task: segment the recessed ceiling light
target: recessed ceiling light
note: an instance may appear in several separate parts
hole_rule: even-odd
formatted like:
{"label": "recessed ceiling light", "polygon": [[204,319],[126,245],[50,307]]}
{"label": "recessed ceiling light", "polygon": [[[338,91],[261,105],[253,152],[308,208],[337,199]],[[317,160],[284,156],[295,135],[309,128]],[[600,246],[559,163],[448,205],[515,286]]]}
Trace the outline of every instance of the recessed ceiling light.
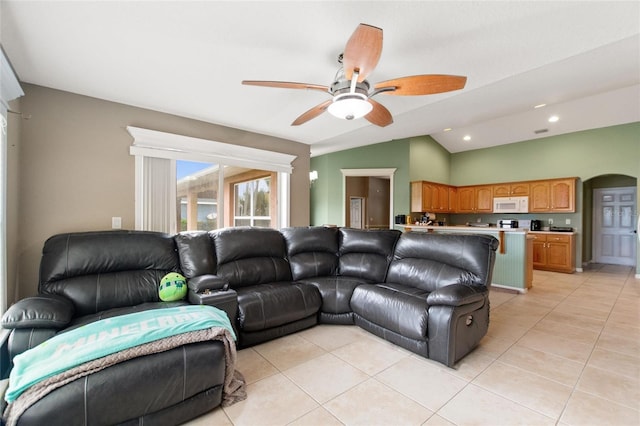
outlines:
{"label": "recessed ceiling light", "polygon": [[469,141],[471,140],[471,136],[469,135],[465,135],[463,138],[464,141]]}
{"label": "recessed ceiling light", "polygon": [[447,132],[452,130],[452,128],[446,128],[442,130],[445,132]]}
{"label": "recessed ceiling light", "polygon": [[556,115],[552,115],[554,116],[549,117],[548,121],[554,123],[552,122],[557,122],[559,119],[560,118]]}
{"label": "recessed ceiling light", "polygon": [[546,106],[546,103],[542,103],[542,104],[535,105],[534,108],[535,109],[541,108]]}

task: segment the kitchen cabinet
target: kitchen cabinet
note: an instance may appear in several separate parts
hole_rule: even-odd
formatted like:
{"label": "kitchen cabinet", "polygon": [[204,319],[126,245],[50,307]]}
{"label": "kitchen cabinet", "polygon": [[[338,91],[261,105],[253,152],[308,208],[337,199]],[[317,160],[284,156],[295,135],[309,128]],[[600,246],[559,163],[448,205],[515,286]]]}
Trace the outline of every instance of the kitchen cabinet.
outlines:
{"label": "kitchen cabinet", "polygon": [[529,211],[534,213],[567,212],[575,212],[575,178],[569,178],[567,179],[557,179],[541,181],[535,181],[530,184],[530,190]]}
{"label": "kitchen cabinet", "polygon": [[484,185],[480,186],[457,187],[458,196],[457,199],[458,204],[456,213],[492,213],[493,209],[493,187],[490,185]]}
{"label": "kitchen cabinet", "polygon": [[576,178],[560,178],[547,180],[514,182],[486,185],[475,185],[458,187],[427,181],[417,181],[411,182],[411,212],[468,213],[478,214],[483,213],[493,213],[493,197],[506,197],[529,196],[529,213],[560,213],[575,212],[575,196]]}
{"label": "kitchen cabinet", "polygon": [[575,270],[575,234],[551,233],[542,233],[536,232],[530,234],[534,236],[533,243],[533,268],[536,269],[553,271],[558,272],[573,273]]}
{"label": "kitchen cabinet", "polygon": [[436,212],[445,213],[450,212],[449,200],[450,186],[426,181],[415,181],[411,183],[411,212],[421,212],[425,213],[430,212],[434,213]]}
{"label": "kitchen cabinet", "polygon": [[529,182],[516,182],[514,183],[509,183],[499,184],[493,185],[493,197],[501,197],[524,196],[528,196],[530,193],[530,186]]}
{"label": "kitchen cabinet", "polygon": [[450,212],[457,212],[458,208],[458,199],[457,188],[455,187],[451,187],[451,185],[448,189],[449,211]]}

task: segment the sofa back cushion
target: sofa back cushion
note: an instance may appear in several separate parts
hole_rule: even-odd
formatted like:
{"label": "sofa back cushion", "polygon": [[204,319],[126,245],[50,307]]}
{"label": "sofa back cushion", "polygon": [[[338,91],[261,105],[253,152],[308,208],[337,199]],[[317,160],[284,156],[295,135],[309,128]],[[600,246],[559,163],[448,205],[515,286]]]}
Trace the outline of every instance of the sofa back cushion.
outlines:
{"label": "sofa back cushion", "polygon": [[217,261],[217,275],[228,280],[231,288],[236,288],[266,283],[291,280],[291,271],[286,256],[284,237],[278,230],[267,228],[243,227],[221,229],[212,233],[214,242]]}
{"label": "sofa back cushion", "polygon": [[338,229],[327,227],[293,227],[291,228],[285,228],[281,230],[285,240],[287,252],[287,256],[289,261],[293,279],[298,280],[308,278],[330,276],[335,276],[338,268]]}
{"label": "sofa back cushion", "polygon": [[189,279],[203,275],[215,274],[217,267],[217,261],[212,238],[210,233],[206,231],[187,231],[175,235],[175,239],[182,270],[185,277]]}
{"label": "sofa back cushion", "polygon": [[457,283],[472,285],[490,286],[495,254],[498,243],[497,239],[491,235],[481,234],[443,234],[419,232],[409,232],[402,234],[395,248],[394,257],[390,265],[386,280],[387,282],[407,285],[431,292],[444,286]]}
{"label": "sofa back cushion", "polygon": [[339,275],[355,277],[378,283],[384,282],[388,266],[392,258],[395,245],[401,233],[397,230],[365,230],[346,228],[341,228],[339,232]]}
{"label": "sofa back cushion", "polygon": [[39,289],[41,293],[56,294],[66,297],[74,303],[77,316],[92,314],[108,309],[159,301],[158,288],[161,278],[169,272],[180,272],[178,256],[172,236],[161,233],[141,231],[99,231],[91,232],[59,234],[50,238],[45,242],[40,266],[40,276]]}

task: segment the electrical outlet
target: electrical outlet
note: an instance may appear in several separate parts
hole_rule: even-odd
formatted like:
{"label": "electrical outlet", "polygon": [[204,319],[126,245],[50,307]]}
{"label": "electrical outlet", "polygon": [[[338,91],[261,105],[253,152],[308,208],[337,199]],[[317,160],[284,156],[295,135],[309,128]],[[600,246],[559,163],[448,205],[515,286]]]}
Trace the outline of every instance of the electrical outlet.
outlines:
{"label": "electrical outlet", "polygon": [[549,218],[548,220],[548,224],[551,225],[553,224],[553,219]]}
{"label": "electrical outlet", "polygon": [[481,218],[477,218],[477,223],[481,223]]}
{"label": "electrical outlet", "polygon": [[120,217],[112,217],[112,229],[121,229],[122,227],[122,218]]}
{"label": "electrical outlet", "polygon": [[571,223],[571,219],[566,219],[565,222],[566,225],[570,225]]}

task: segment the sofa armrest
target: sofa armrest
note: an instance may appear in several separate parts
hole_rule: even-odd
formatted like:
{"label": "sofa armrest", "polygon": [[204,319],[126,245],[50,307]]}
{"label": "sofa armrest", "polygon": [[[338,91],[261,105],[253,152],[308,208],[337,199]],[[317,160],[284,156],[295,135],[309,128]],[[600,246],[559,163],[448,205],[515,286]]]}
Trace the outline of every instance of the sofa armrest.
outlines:
{"label": "sofa armrest", "polygon": [[37,328],[61,329],[69,324],[73,316],[75,309],[73,304],[70,300],[60,296],[44,294],[23,299],[12,305],[5,313],[2,318],[2,327],[8,329]]}
{"label": "sofa armrest", "polygon": [[453,284],[438,289],[430,293],[427,298],[427,304],[433,305],[463,306],[483,300],[486,296],[488,291],[486,287],[480,286],[461,284]]}
{"label": "sofa armrest", "polygon": [[192,291],[196,293],[202,293],[208,291],[222,290],[225,291],[229,288],[229,284],[228,280],[219,276],[210,274],[206,274],[204,275],[197,276],[188,280],[188,288]]}

